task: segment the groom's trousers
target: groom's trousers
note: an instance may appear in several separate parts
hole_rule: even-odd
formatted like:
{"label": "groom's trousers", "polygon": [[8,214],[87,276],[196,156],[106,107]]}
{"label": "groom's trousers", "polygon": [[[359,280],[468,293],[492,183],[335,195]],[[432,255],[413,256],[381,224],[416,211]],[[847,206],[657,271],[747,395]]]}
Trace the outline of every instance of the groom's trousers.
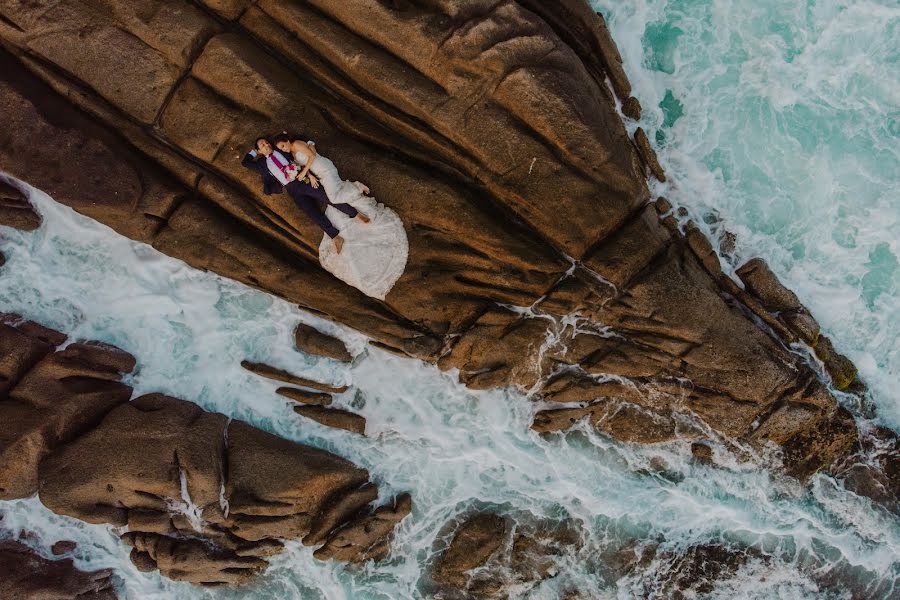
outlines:
{"label": "groom's trousers", "polygon": [[300,209],[304,211],[329,237],[334,238],[340,234],[324,213],[325,209],[329,204],[352,218],[356,217],[358,212],[354,207],[347,203],[335,204],[331,203],[322,187],[315,188],[301,181],[296,180],[287,184],[286,189],[288,193]]}

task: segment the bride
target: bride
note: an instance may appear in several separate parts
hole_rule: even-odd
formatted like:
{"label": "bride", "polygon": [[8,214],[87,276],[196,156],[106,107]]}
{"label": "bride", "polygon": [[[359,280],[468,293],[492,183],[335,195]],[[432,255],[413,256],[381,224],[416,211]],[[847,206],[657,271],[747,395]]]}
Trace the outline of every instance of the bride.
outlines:
{"label": "bride", "polygon": [[309,172],[313,174],[333,204],[348,203],[360,212],[361,219],[352,218],[330,205],[326,206],[326,216],[339,231],[344,243],[339,253],[327,235],[323,236],[319,249],[320,262],[324,268],[343,281],[372,297],[383,300],[404,271],[408,255],[408,242],[404,226],[397,213],[369,196],[369,188],[361,183],[342,180],[333,162],[317,152],[314,143],[290,139],[286,134],[276,138],[276,148],[290,155],[303,170],[298,177],[304,176]]}

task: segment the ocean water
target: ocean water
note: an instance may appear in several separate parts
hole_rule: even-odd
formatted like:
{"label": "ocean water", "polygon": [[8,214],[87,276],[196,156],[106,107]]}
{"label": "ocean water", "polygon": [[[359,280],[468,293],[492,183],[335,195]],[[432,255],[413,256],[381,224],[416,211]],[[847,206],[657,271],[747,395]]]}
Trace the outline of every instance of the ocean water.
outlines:
{"label": "ocean water", "polygon": [[[820,474],[804,487],[751,464],[737,464],[716,448],[720,469],[688,462],[689,450],[679,443],[636,448],[614,442],[585,428],[543,439],[528,430],[534,408],[526,397],[512,390],[470,392],[436,368],[370,348],[363,336],[305,313],[277,298],[184,265],[78,215],[34,189],[31,194],[46,223],[34,233],[0,229],[0,249],[9,261],[0,270],[0,311],[15,311],[81,338],[104,340],[136,354],[140,369],[128,379],[138,393],[162,390],[291,439],[329,449],[369,469],[384,499],[406,490],[413,495],[414,512],[398,526],[391,557],[383,563],[351,566],[313,560],[311,550],[293,542],[258,581],[237,590],[203,590],[135,570],[112,530],[51,514],[35,499],[0,503],[0,537],[21,537],[43,552],[58,539],[76,540],[76,564],[83,569],[114,568],[120,598],[398,599],[432,597],[425,572],[447,540],[444,524],[461,512],[487,506],[518,517],[575,522],[584,542],[558,562],[558,576],[532,588],[519,588],[516,597],[551,600],[577,589],[588,598],[667,598],[653,563],[621,579],[607,577],[605,556],[652,539],[671,552],[711,542],[762,548],[772,559],[750,561],[703,598],[893,598],[900,595],[900,521]],[[642,124],[654,140],[671,181],[655,190],[688,209],[713,237],[726,229],[739,235],[735,258],[723,257],[726,267],[760,255],[805,301],[840,348],[855,360],[871,389],[879,423],[897,428],[900,418],[897,391],[897,215],[900,115],[897,3],[649,2],[595,2],[608,16],[644,113]],[[368,437],[327,429],[294,414],[272,384],[239,368],[242,358],[270,362],[304,376],[353,386],[336,401],[368,418]],[[305,321],[344,339],[356,357],[350,367],[293,350],[292,329]]]}
{"label": "ocean water", "polygon": [[722,265],[729,269],[760,255],[810,309],[838,349],[854,360],[871,391],[880,424],[900,429],[900,224],[900,4],[895,0],[628,0],[591,0],[606,17],[643,112],[640,124],[654,142],[669,182],[655,185],[655,192],[688,209],[696,222],[715,238],[726,230],[738,235],[736,256],[726,257]]}

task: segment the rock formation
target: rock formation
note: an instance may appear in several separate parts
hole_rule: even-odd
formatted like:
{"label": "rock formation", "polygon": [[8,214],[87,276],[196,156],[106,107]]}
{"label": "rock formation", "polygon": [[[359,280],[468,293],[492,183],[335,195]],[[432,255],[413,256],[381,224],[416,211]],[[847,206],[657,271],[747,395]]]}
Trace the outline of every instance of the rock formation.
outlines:
{"label": "rock formation", "polygon": [[[382,347],[458,369],[463,382],[476,388],[515,384],[544,399],[576,404],[537,416],[537,429],[562,428],[582,415],[613,437],[646,444],[707,430],[754,444],[782,446],[788,472],[803,478],[846,454],[857,436],[854,423],[810,369],[785,348],[785,342],[809,337],[813,323],[801,308],[780,313],[762,285],[742,286],[723,273],[713,246],[696,227],[679,228],[663,198],[652,205],[644,173],[666,177],[642,131],[630,140],[616,107],[634,119],[640,110],[604,21],[582,0],[436,0],[425,2],[362,0],[207,0],[203,1],[37,0],[1,4],[0,108],[7,117],[6,134],[0,141],[0,168],[41,188],[59,201],[171,256],[273,293],[364,332]],[[321,233],[282,197],[262,196],[254,174],[240,169],[239,160],[259,134],[297,128],[338,165],[345,178],[366,181],[376,197],[399,213],[407,228],[411,254],[406,272],[384,302],[370,299],[321,270],[315,256]],[[856,373],[833,361],[845,374],[834,382],[847,386]]]}
{"label": "rock formation", "polygon": [[385,556],[393,526],[411,510],[411,498],[403,495],[395,505],[371,510],[366,506],[377,497],[377,487],[368,482],[368,472],[331,453],[283,439],[183,400],[152,393],[129,401],[133,390],[118,379],[136,366],[134,358],[117,348],[94,342],[75,342],[57,351],[67,336],[8,314],[0,322],[0,419],[5,424],[0,433],[0,498],[24,498],[37,492],[42,503],[54,512],[90,522],[129,528],[122,538],[133,547],[130,557],[141,570],[157,570],[173,579],[208,585],[238,583],[267,567],[266,557],[282,551],[282,539],[301,539],[309,545],[324,544],[317,556],[348,561],[361,561]]}
{"label": "rock formation", "polygon": [[432,569],[431,578],[441,591],[440,598],[474,598],[509,597],[510,589],[516,589],[520,595],[522,590],[557,574],[556,558],[569,554],[580,546],[581,540],[577,531],[569,524],[561,524],[544,521],[520,523],[492,512],[479,512],[462,519],[460,523],[450,524],[455,530],[447,548],[440,554]]}
{"label": "rock formation", "polygon": [[116,600],[117,597],[112,587],[111,570],[84,572],[76,569],[71,559],[49,560],[36,553],[24,544],[14,541],[0,541],[0,598],[8,600]]}

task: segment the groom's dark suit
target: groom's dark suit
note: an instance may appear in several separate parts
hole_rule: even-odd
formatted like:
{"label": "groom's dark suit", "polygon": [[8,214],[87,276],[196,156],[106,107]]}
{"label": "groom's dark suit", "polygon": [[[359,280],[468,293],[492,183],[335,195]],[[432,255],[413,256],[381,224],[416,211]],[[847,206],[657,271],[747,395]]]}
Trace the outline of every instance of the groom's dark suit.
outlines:
{"label": "groom's dark suit", "polygon": [[[327,195],[321,187],[315,188],[303,181],[293,180],[284,186],[270,171],[265,156],[248,153],[243,159],[241,163],[243,167],[256,172],[261,176],[263,185],[263,193],[267,195],[280,194],[285,188],[298,207],[302,210],[333,239],[340,233],[323,213],[326,207],[330,204],[353,219],[358,213],[350,204],[332,204]],[[273,153],[278,153],[285,163],[289,162],[282,152],[273,149]]]}

